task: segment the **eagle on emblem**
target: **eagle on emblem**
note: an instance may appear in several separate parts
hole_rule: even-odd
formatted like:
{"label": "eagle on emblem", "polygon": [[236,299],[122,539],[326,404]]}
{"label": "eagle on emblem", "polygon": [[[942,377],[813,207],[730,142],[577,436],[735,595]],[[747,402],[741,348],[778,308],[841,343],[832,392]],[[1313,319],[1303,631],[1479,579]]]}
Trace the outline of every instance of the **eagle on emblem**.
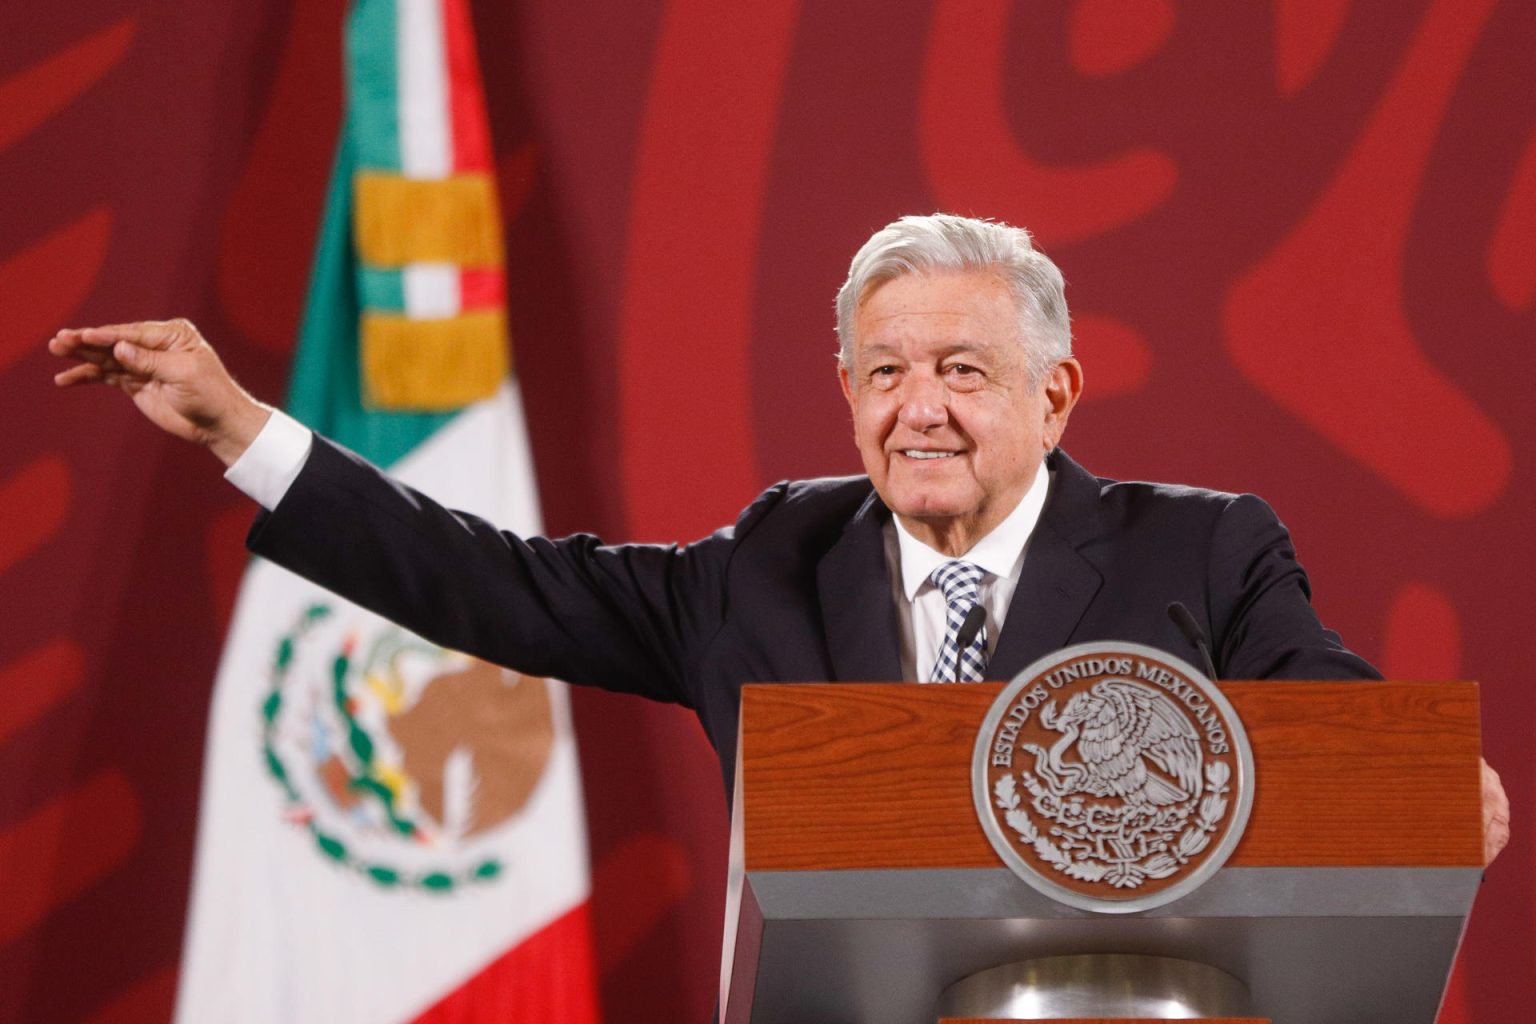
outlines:
{"label": "eagle on emblem", "polygon": [[[1064,734],[1047,751],[1036,744],[1021,744],[1036,757],[1036,772],[1059,798],[1072,793],[1120,797],[1129,805],[1150,808],[1182,803],[1200,794],[1201,751],[1197,731],[1168,696],[1150,687],[1124,678],[1110,678],[1096,683],[1090,690],[1072,695],[1058,715],[1055,700],[1042,707],[1039,720],[1044,727]],[[1076,752],[1078,761],[1065,760],[1068,752]]]}

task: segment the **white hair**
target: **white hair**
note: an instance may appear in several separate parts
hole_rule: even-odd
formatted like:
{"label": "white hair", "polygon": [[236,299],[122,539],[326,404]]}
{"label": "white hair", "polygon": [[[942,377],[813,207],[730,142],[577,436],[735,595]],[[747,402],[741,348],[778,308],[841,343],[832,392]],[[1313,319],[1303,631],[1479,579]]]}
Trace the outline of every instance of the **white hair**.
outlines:
{"label": "white hair", "polygon": [[1071,355],[1071,331],[1062,274],[1055,264],[1034,245],[1029,231],[1003,223],[945,214],[903,217],[876,232],[857,252],[836,300],[839,359],[844,368],[851,369],[855,313],[869,291],[904,274],[941,272],[990,271],[998,273],[1008,284],[1014,300],[1031,380],[1038,383],[1053,366]]}

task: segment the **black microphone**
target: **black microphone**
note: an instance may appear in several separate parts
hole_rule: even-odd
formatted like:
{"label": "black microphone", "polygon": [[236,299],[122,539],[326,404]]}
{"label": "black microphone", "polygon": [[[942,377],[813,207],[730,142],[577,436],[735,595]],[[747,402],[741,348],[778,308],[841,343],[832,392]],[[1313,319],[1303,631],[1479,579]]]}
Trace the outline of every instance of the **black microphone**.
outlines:
{"label": "black microphone", "polygon": [[1218,678],[1214,665],[1207,637],[1187,607],[1182,602],[1174,601],[1167,606],[1168,615],[1190,644],[1198,649],[1201,654],[1208,678],[1214,681]]}
{"label": "black microphone", "polygon": [[954,681],[959,682],[960,664],[960,655],[969,648],[984,625],[986,620],[986,612],[979,601],[972,605],[962,622],[956,634],[957,651]]}

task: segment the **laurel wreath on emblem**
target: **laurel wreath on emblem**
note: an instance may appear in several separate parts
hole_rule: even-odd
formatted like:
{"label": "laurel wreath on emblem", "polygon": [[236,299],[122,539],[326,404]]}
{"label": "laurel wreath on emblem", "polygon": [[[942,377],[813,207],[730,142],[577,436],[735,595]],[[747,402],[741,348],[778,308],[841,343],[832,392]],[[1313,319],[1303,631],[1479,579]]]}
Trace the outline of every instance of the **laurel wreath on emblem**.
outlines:
{"label": "laurel wreath on emblem", "polygon": [[[1100,858],[1093,853],[1099,845],[1090,841],[1092,811],[1108,809],[1065,803],[1028,772],[1020,774],[1038,813],[1059,822],[1049,833],[1054,839],[1042,834],[1022,806],[1022,799],[1012,775],[1004,775],[994,782],[994,800],[1008,826],[1043,860],[1068,877],[1087,882],[1105,881],[1118,888],[1137,888],[1150,879],[1166,878],[1204,850],[1225,814],[1228,804],[1230,768],[1218,760],[1205,766],[1206,794],[1179,807],[1165,809],[1162,832],[1178,831],[1177,839],[1170,842],[1154,841],[1152,852],[1140,857]],[[1197,803],[1199,809],[1193,821],[1176,829],[1167,829],[1169,823],[1186,821]]]}
{"label": "laurel wreath on emblem", "polygon": [[[466,870],[436,869],[413,874],[359,857],[342,839],[325,831],[310,812],[306,800],[293,783],[288,766],[282,760],[275,741],[278,718],[284,703],[283,689],[300,642],[315,627],[334,612],[330,606],[315,602],[301,612],[291,630],[281,636],[273,661],[268,694],[262,705],[262,742],[266,771],[284,791],[290,812],[309,830],[321,852],[333,862],[355,871],[386,888],[411,887],[435,893],[451,893],[466,884],[488,882],[501,875],[503,864],[491,857]],[[375,774],[373,738],[355,716],[347,685],[351,664],[350,651],[344,650],[332,662],[332,702],[347,732],[347,742],[359,765],[358,771],[348,768],[347,788],[378,799],[393,831],[408,839],[421,839],[421,832],[414,822],[398,813],[395,795]]]}

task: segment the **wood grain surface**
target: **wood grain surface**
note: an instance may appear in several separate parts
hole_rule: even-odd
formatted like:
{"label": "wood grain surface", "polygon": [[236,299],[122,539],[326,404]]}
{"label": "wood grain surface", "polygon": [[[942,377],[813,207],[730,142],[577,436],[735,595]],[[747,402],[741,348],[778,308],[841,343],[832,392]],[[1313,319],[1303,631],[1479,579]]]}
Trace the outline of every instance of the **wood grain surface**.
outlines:
{"label": "wood grain surface", "polygon": [[[748,870],[997,867],[1003,864],[981,830],[972,801],[971,770],[974,744],[983,718],[1003,683],[936,685],[807,683],[748,687],[744,690],[740,760],[744,774],[744,817]],[[1230,866],[1397,866],[1464,867],[1481,865],[1478,704],[1476,683],[1227,682],[1220,685],[1247,729],[1255,756],[1256,795],[1246,834],[1228,862]]]}

